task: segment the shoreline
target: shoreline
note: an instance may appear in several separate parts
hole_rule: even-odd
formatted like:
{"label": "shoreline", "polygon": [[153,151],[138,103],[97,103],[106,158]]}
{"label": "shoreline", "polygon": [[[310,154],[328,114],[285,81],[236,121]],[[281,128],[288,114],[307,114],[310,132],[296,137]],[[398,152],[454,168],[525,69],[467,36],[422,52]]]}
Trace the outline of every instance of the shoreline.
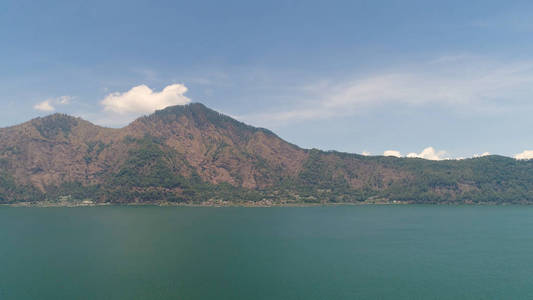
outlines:
{"label": "shoreline", "polygon": [[378,206],[384,206],[392,205],[396,206],[411,205],[442,206],[489,206],[530,205],[533,203],[425,203],[403,202],[365,202],[355,203],[351,202],[339,203],[271,203],[267,204],[263,203],[90,203],[56,203],[46,202],[42,203],[36,202],[20,202],[22,203],[0,204],[0,207],[42,208],[56,208],[63,207],[67,208],[86,207],[104,207],[108,206],[119,207],[137,206],[156,207],[207,207],[214,208],[232,207],[255,208],[284,207],[308,207],[361,206],[373,205]]}
{"label": "shoreline", "polygon": [[218,204],[186,203],[107,203],[81,204],[71,203],[24,203],[0,204],[0,207],[26,207],[30,208],[35,207],[39,207],[43,208],[50,207],[102,207],[110,206],[123,207],[131,206],[172,207],[251,207],[261,207],[265,208],[270,207],[308,207],[331,206],[347,206],[370,205],[403,205],[405,204],[391,203],[293,203],[267,204],[230,203],[226,204]]}

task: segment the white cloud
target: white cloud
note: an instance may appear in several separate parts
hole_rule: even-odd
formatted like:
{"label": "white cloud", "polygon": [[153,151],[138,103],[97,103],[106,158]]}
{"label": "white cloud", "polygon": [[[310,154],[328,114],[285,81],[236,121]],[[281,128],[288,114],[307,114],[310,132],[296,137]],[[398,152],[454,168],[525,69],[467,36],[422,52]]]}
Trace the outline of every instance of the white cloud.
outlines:
{"label": "white cloud", "polygon": [[352,115],[364,109],[393,104],[406,106],[437,105],[446,107],[460,113],[471,112],[502,113],[505,108],[520,105],[528,105],[530,97],[533,92],[533,61],[525,61],[503,62],[465,55],[452,55],[440,57],[427,62],[414,64],[368,76],[357,76],[345,79],[318,80],[314,83],[305,83],[293,98],[300,100],[287,105],[282,109],[242,116],[243,120],[266,127],[306,120],[323,119]]}
{"label": "white cloud", "polygon": [[50,112],[55,110],[55,107],[51,104],[51,100],[46,100],[44,101],[39,103],[35,105],[34,106],[33,108],[40,111],[46,112]]}
{"label": "white cloud", "polygon": [[480,157],[489,156],[490,154],[489,152],[485,152],[481,154],[474,154],[473,157],[476,158]]}
{"label": "white cloud", "polygon": [[62,96],[57,98],[56,97],[56,102],[59,104],[63,105],[70,104],[70,101],[74,98],[70,96]]}
{"label": "white cloud", "polygon": [[364,156],[371,156],[371,153],[367,151],[363,151],[362,154]]}
{"label": "white cloud", "polygon": [[159,109],[174,105],[183,105],[191,102],[191,100],[184,95],[188,90],[186,86],[182,84],[173,84],[167,86],[160,92],[155,92],[146,85],[135,86],[128,91],[123,93],[118,92],[107,95],[101,102],[105,111],[121,115],[132,114],[147,114]]}
{"label": "white cloud", "polygon": [[66,96],[59,96],[61,97],[47,99],[35,105],[34,106],[33,108],[40,111],[46,112],[50,112],[55,110],[55,105],[65,105],[70,104],[70,102],[73,98],[73,97],[65,95]]}
{"label": "white cloud", "polygon": [[393,150],[388,150],[384,151],[383,155],[386,156],[402,157],[401,153],[399,151]]}
{"label": "white cloud", "polygon": [[[412,158],[420,158],[430,160],[438,160],[447,159],[448,154],[446,151],[442,150],[437,151],[432,147],[428,147],[424,149],[419,153],[412,152],[406,155],[405,157]],[[400,151],[394,150],[387,150],[382,154],[385,156],[404,157],[401,153]]]}
{"label": "white cloud", "polygon": [[524,151],[515,155],[514,158],[517,159],[521,160],[528,159],[533,159],[533,150],[524,150]]}
{"label": "white cloud", "polygon": [[418,153],[410,153],[405,157],[414,158],[421,158],[431,160],[440,160],[445,159],[447,155],[448,155],[446,151],[442,150],[437,151],[432,147],[426,147],[422,152]]}

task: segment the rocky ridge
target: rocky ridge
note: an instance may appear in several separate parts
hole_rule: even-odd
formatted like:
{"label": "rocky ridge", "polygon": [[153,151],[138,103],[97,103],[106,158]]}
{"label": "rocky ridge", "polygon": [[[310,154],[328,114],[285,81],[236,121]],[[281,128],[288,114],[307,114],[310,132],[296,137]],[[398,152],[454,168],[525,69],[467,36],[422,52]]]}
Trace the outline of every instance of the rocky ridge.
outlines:
{"label": "rocky ridge", "polygon": [[269,130],[250,126],[210,109],[198,102],[183,106],[173,106],[138,119],[127,126],[119,129],[100,127],[82,119],[60,114],[35,119],[19,125],[0,129],[0,203],[55,201],[61,197],[104,203],[213,203],[217,201],[227,202],[296,203],[331,203],[392,202],[413,203],[530,202],[533,198],[533,167],[531,162],[496,156],[456,161],[430,161],[419,159],[384,157],[366,157],[360,155],[300,148],[281,139]]}

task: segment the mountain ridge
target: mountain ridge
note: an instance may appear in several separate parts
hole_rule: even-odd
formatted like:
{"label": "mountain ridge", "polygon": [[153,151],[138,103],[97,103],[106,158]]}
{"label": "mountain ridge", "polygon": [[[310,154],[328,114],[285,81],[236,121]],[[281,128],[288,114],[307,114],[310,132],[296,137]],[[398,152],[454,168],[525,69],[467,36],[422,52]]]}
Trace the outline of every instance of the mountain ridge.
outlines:
{"label": "mountain ridge", "polygon": [[0,129],[0,203],[33,202],[52,202],[67,198],[76,201],[88,199],[93,202],[130,203],[210,203],[217,200],[232,203],[266,201],[270,203],[473,203],[481,202],[498,203],[533,202],[533,163],[499,156],[492,156],[463,160],[431,161],[420,159],[377,156],[368,157],[356,154],[312,149],[303,149],[280,138],[270,130],[251,126],[208,108],[199,102],[186,105],[171,106],[135,120],[123,128],[109,128],[96,125],[82,119],[62,114],[55,114],[30,120],[21,124]]}

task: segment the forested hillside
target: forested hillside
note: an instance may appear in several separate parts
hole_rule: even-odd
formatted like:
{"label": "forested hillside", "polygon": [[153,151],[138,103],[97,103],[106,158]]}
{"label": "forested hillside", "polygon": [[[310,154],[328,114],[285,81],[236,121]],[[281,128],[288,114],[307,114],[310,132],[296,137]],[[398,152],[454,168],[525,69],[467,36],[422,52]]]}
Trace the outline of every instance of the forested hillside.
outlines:
{"label": "forested hillside", "polygon": [[97,126],[81,119],[59,114],[38,118],[17,126],[0,129],[0,203],[31,202],[57,203],[87,201],[99,203],[265,203],[269,204],[312,203],[520,203],[533,202],[533,162],[498,156],[459,160],[432,161],[414,158],[372,157],[337,152],[302,149],[281,139],[269,130],[252,127],[210,109],[201,104],[196,103],[183,106],[173,106],[138,119],[124,128],[114,129]]}

